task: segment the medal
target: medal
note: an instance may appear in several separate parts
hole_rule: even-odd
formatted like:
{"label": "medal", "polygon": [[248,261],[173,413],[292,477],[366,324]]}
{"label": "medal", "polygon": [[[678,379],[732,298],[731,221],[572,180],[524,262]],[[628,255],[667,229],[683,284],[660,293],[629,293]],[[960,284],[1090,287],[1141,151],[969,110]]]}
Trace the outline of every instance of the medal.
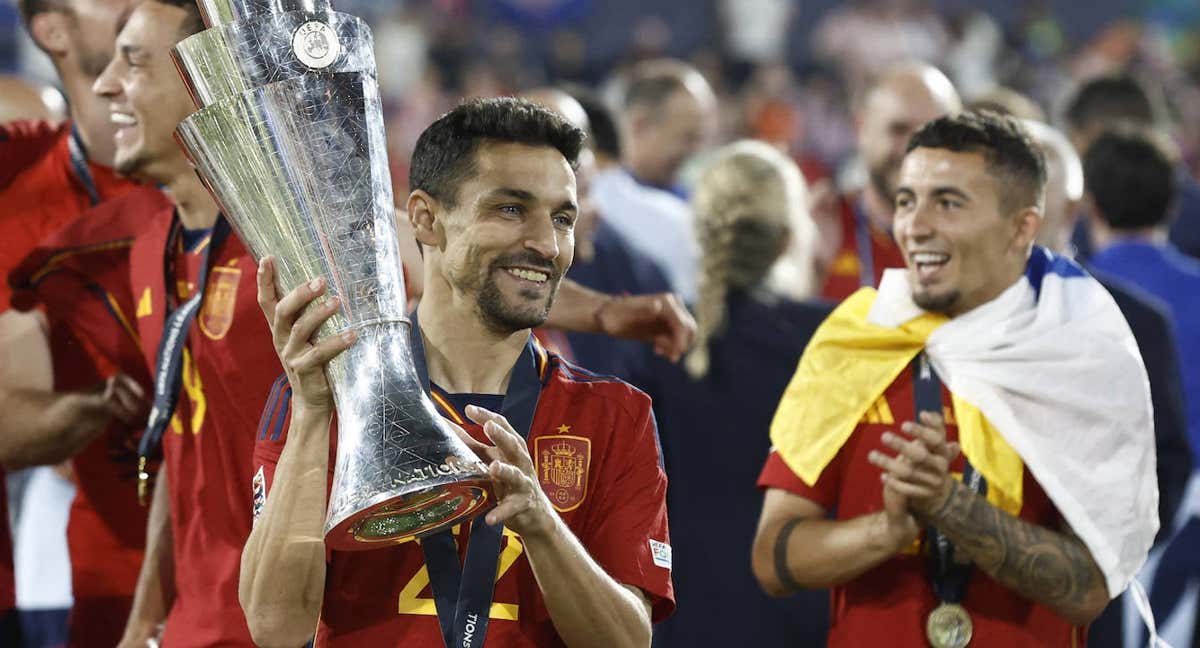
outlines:
{"label": "medal", "polygon": [[931,646],[935,648],[965,648],[972,638],[973,626],[969,615],[963,607],[957,604],[942,603],[929,614],[926,625],[926,634]]}

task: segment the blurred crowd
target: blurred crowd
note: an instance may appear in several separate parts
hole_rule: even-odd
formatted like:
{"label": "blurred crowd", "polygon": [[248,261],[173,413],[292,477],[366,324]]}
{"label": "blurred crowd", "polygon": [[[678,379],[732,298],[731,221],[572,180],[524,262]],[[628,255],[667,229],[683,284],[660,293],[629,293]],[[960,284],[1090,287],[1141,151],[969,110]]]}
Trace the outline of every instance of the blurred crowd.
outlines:
{"label": "blurred crowd", "polygon": [[[1200,5],[1192,0],[1150,0],[1081,36],[1052,3],[1031,1],[1010,6],[1003,18],[966,1],[866,0],[833,4],[815,17],[793,0],[720,0],[682,5],[710,30],[648,12],[628,16],[621,33],[594,40],[589,28],[606,5],[598,0],[434,0],[391,3],[345,0],[337,9],[365,16],[373,25],[396,197],[408,195],[409,160],[421,131],[463,98],[520,95],[553,108],[589,132],[589,152],[580,165],[581,223],[573,280],[607,295],[676,292],[697,321],[695,346],[678,364],[656,356],[647,343],[545,328],[540,334],[545,344],[593,371],[622,377],[652,396],[660,429],[675,555],[676,616],[655,631],[658,646],[819,645],[828,629],[828,592],[818,590],[775,600],[764,595],[749,566],[762,495],[755,485],[769,448],[770,420],[810,336],[835,304],[904,262],[890,236],[896,177],[910,135],[929,120],[965,109],[987,109],[1019,118],[1047,156],[1049,179],[1042,246],[1092,264],[1135,303],[1150,302],[1167,338],[1139,340],[1155,397],[1162,532],[1144,579],[1161,631],[1178,647],[1199,646],[1200,484],[1192,472],[1200,445],[1200,145]],[[29,475],[14,504],[18,605],[32,614],[69,608],[64,543],[70,470]],[[1160,221],[1114,221],[1123,199],[1097,189],[1124,181],[1121,168],[1160,161],[1110,132],[1123,127],[1151,133],[1167,161]],[[0,120],[67,117],[62,96],[12,78],[0,84]],[[1121,599],[1093,627],[1090,646],[1144,646],[1134,601]],[[1162,255],[1145,260],[1115,255],[1111,246],[1129,229],[1150,232]],[[27,44],[1,39],[17,77],[45,76]],[[1138,202],[1153,211],[1155,196],[1146,192]],[[420,264],[414,248],[405,264]]]}

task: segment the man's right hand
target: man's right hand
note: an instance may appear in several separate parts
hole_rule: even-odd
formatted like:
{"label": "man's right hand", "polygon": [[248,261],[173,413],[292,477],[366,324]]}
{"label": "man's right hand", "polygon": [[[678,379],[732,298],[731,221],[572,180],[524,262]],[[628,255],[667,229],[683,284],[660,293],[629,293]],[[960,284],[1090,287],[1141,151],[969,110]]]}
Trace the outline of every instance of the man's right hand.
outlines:
{"label": "man's right hand", "polygon": [[324,373],[325,365],[350,347],[358,337],[353,329],[313,344],[310,340],[322,324],[335,314],[341,307],[338,297],[331,297],[311,308],[305,308],[326,293],[327,287],[324,278],[314,279],[297,287],[279,300],[274,257],[266,257],[260,263],[257,276],[259,304],[271,329],[274,346],[293,390],[293,406],[295,410],[321,414],[332,413],[334,407],[332,393]]}

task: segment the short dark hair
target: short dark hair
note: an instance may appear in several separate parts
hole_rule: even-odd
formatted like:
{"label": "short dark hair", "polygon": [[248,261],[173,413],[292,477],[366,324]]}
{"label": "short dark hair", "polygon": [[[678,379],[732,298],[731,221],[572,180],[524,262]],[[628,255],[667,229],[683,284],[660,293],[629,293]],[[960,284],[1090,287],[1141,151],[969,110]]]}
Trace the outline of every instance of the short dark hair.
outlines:
{"label": "short dark hair", "polygon": [[188,16],[180,27],[181,35],[185,38],[204,30],[205,26],[202,15],[195,0],[153,0],[159,3],[183,9],[188,13]]}
{"label": "short dark hair", "polygon": [[1084,156],[1083,163],[1086,188],[1091,195],[1102,219],[1111,227],[1119,230],[1136,229],[1161,225],[1168,219],[1177,189],[1176,172],[1172,154],[1166,144],[1157,137],[1143,129],[1123,128],[1104,131],[1091,144]]}
{"label": "short dark hair", "polygon": [[614,159],[621,159],[621,144],[619,132],[614,114],[599,96],[593,91],[583,86],[576,84],[563,84],[562,89],[574,98],[583,108],[589,121],[590,131],[590,143],[595,152],[603,154]]}
{"label": "short dark hair", "polygon": [[1084,82],[1066,102],[1063,112],[1063,119],[1068,129],[1078,131],[1097,126],[1105,126],[1126,122],[1147,126],[1157,124],[1160,120],[1161,111],[1145,86],[1135,78],[1126,74],[1117,74],[1096,77]]}
{"label": "short dark hair", "polygon": [[996,181],[1000,207],[1006,213],[1029,206],[1042,206],[1047,173],[1045,159],[1041,149],[1014,118],[988,111],[968,112],[942,117],[927,123],[913,135],[908,144],[907,151],[922,148],[944,149],[956,152],[979,153],[984,156],[989,170]]}
{"label": "short dark hair", "polygon": [[467,100],[439,118],[420,135],[412,157],[409,182],[411,190],[422,190],[450,208],[457,206],[459,185],[476,173],[476,152],[482,142],[515,143],[556,148],[574,168],[586,137],[583,131],[552,111],[530,101],[508,97]]}

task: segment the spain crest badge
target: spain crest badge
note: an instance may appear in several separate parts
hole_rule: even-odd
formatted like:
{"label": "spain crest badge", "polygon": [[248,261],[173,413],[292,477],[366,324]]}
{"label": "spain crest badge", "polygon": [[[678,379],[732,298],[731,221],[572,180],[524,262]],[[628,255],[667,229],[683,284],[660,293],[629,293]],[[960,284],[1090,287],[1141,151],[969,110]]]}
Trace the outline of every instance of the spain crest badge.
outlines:
{"label": "spain crest badge", "polygon": [[586,497],[591,445],[590,439],[578,436],[562,435],[555,435],[535,438],[535,451],[539,481],[555,509],[560,512],[567,512],[576,509]]}
{"label": "spain crest badge", "polygon": [[216,267],[211,270],[206,291],[205,301],[199,319],[199,327],[206,336],[214,340],[220,340],[224,338],[233,323],[238,291],[238,286],[242,272],[240,268],[232,267]]}

